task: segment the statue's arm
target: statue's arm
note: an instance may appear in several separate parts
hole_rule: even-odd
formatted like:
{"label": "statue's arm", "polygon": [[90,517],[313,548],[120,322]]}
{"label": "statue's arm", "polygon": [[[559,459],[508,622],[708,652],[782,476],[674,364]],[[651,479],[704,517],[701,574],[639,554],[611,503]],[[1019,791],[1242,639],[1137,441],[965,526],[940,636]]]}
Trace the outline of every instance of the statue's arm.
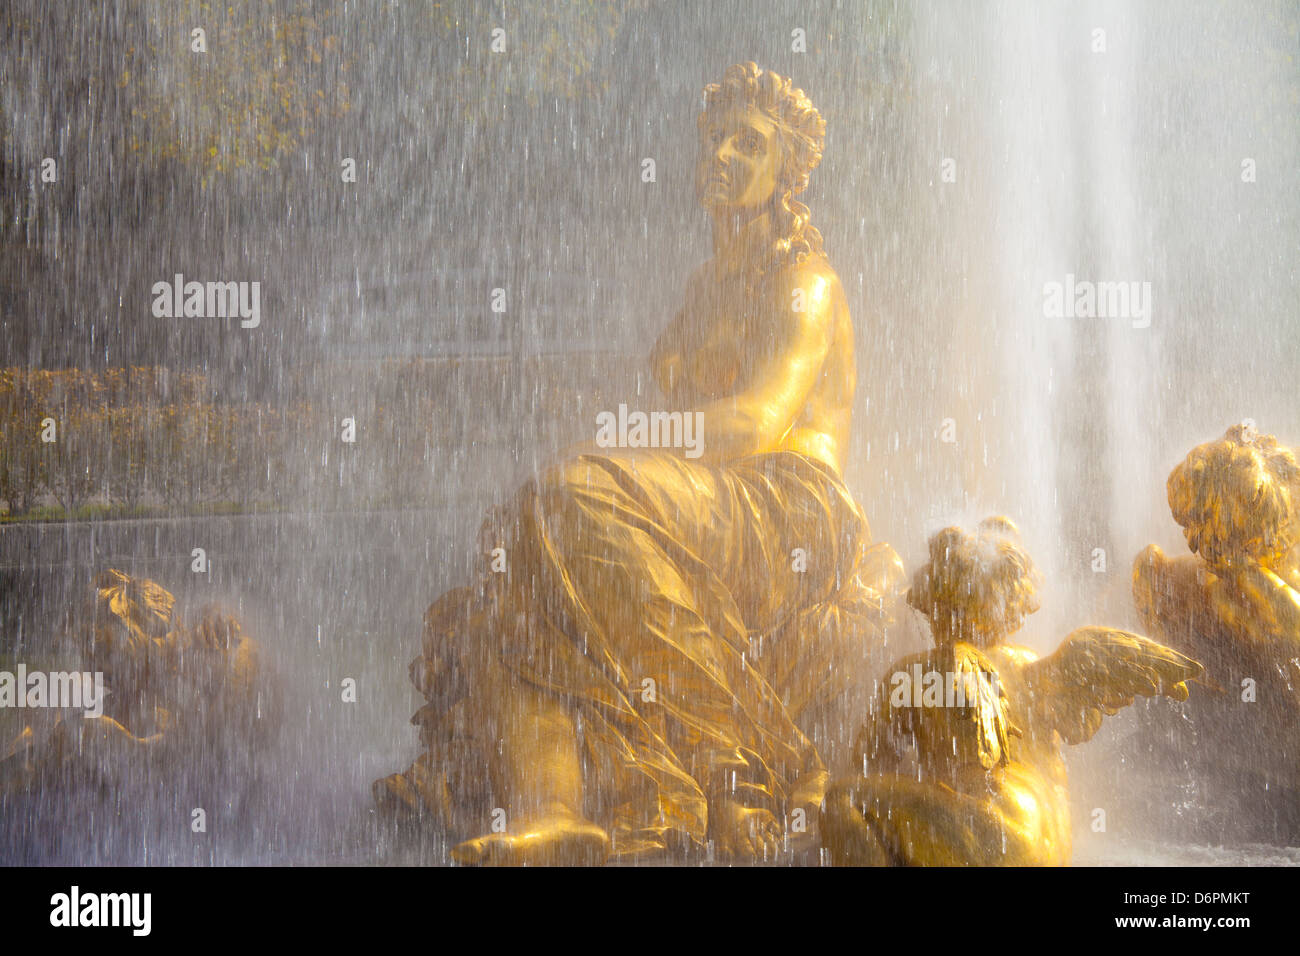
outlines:
{"label": "statue's arm", "polygon": [[695,410],[703,413],[703,457],[710,462],[721,462],[774,449],[803,409],[820,376],[829,350],[836,295],[833,277],[813,267],[793,270],[781,284],[760,327],[753,330],[756,350],[747,356],[752,363],[743,389],[732,395],[700,405]]}
{"label": "statue's arm", "polygon": [[1300,647],[1300,594],[1275,572],[1256,563],[1239,569],[1232,574],[1218,579],[1211,587],[1212,601],[1220,619],[1248,641],[1263,644],[1278,641],[1293,648]]}

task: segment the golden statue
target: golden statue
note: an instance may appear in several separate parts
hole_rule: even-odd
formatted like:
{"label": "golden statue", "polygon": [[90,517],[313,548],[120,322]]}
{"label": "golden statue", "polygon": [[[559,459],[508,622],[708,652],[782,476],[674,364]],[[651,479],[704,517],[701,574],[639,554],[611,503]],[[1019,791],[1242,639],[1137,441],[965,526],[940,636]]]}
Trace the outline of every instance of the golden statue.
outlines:
{"label": "golden statue", "polygon": [[1293,451],[1247,423],[1231,427],[1222,438],[1195,447],[1168,477],[1168,502],[1193,554],[1169,558],[1153,544],[1136,557],[1133,573],[1133,597],[1147,630],[1206,663],[1207,681],[1219,691],[1198,700],[1200,742],[1212,745],[1212,761],[1242,787],[1300,790],[1300,773],[1295,758],[1300,749],[1300,550],[1300,467]]}
{"label": "golden statue", "polygon": [[879,645],[884,602],[902,567],[890,548],[871,544],[867,521],[841,479],[856,381],[852,325],[843,292],[805,205],[795,200],[822,155],[825,123],[801,90],[751,63],[729,67],[721,83],[706,87],[696,180],[698,198],[712,218],[714,257],[688,279],[684,306],[659,339],[650,360],[668,406],[703,421],[703,443],[695,449],[582,447],[531,481],[483,526],[483,550],[506,549],[507,569],[440,597],[427,613],[422,655],[412,663],[412,679],[429,703],[414,716],[425,752],[408,771],[375,782],[380,809],[440,828],[458,842],[452,856],[466,863],[584,863],[711,845],[723,857],[772,860],[782,848],[796,810],[815,819],[828,776],[810,736],[835,724],[834,709],[868,650]]}
{"label": "golden statue", "polygon": [[916,574],[906,600],[929,619],[936,648],[895,662],[876,709],[858,739],[864,775],[832,787],[823,809],[821,834],[836,865],[1066,865],[1070,859],[1071,839],[1066,772],[1060,749],[1090,740],[1106,716],[1131,703],[1136,695],[1188,699],[1186,681],[1203,671],[1197,662],[1139,635],[1097,626],[1074,630],[1052,656],[1042,659],[1030,649],[1009,642],[1027,615],[1037,610],[1038,572],[1021,545],[1017,529],[1007,518],[983,521],[976,536],[954,526],[937,533],[929,541],[929,561]]}
{"label": "golden statue", "polygon": [[10,791],[34,787],[113,786],[148,776],[138,773],[145,766],[183,771],[196,777],[200,768],[246,775],[247,766],[229,767],[230,762],[255,755],[267,741],[278,720],[278,704],[261,659],[259,644],[244,635],[238,621],[215,604],[203,607],[194,625],[185,624],[172,594],[157,583],[109,569],[96,576],[94,601],[87,626],[82,629],[82,670],[103,675],[102,713],[65,716],[52,711],[50,725],[42,727],[39,717],[12,742],[0,764],[0,784]]}

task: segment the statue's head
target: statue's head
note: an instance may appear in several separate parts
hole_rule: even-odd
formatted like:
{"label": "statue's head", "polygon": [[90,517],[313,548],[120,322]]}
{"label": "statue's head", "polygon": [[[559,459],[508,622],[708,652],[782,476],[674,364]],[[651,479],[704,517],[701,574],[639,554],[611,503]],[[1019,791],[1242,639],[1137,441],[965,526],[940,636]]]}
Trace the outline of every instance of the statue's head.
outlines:
{"label": "statue's head", "polygon": [[949,527],[930,537],[928,562],[917,571],[907,595],[907,603],[929,617],[936,642],[941,646],[961,641],[981,647],[991,647],[1019,629],[1028,615],[1038,610],[1037,591],[1041,576],[1022,545],[1017,527],[1006,517],[992,517],[982,522],[974,535],[958,527]]}
{"label": "statue's head", "polygon": [[762,71],[753,62],[729,66],[721,82],[708,85],[704,91],[704,107],[698,121],[701,139],[696,174],[697,197],[709,212],[770,210],[774,216],[774,226],[783,243],[776,251],[801,256],[821,252],[821,237],[809,224],[809,209],[792,198],[807,187],[811,173],[820,161],[825,141],[825,122],[802,90],[773,71]]}
{"label": "statue's head", "polygon": [[88,659],[97,669],[120,678],[139,678],[149,669],[154,658],[165,651],[177,623],[174,597],[161,586],[150,580],[132,577],[109,568],[96,576],[90,626],[86,633],[85,651]]}
{"label": "statue's head", "polygon": [[1268,566],[1283,556],[1300,540],[1296,509],[1300,501],[1300,468],[1291,449],[1279,444],[1273,436],[1258,434],[1250,423],[1232,426],[1222,438],[1195,447],[1170,475],[1166,486],[1173,518],[1182,526],[1190,549],[1215,568],[1228,569],[1252,562]]}

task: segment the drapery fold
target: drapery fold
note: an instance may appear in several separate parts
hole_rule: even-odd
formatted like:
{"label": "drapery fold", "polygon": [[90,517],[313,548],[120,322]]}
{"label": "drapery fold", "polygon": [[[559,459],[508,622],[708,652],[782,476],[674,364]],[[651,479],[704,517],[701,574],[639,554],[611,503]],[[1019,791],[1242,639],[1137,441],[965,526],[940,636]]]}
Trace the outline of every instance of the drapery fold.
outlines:
{"label": "drapery fold", "polygon": [[427,612],[422,654],[411,665],[412,680],[429,703],[414,717],[427,752],[405,773],[381,782],[390,797],[412,809],[432,809],[454,830],[456,819],[484,819],[481,803],[492,800],[489,765],[499,741],[498,703],[522,682],[555,696],[575,715],[581,740],[586,800],[591,817],[609,832],[616,856],[665,849],[674,833],[697,845],[706,842],[710,801],[723,796],[782,815],[796,802],[819,802],[826,775],[816,749],[799,725],[861,676],[865,645],[879,645],[884,600],[902,573],[890,548],[871,544],[867,521],[836,473],[816,459],[783,450],[711,468],[672,454],[577,457],[525,484],[508,507],[491,514],[482,529],[483,548],[504,548],[507,568],[442,596]]}

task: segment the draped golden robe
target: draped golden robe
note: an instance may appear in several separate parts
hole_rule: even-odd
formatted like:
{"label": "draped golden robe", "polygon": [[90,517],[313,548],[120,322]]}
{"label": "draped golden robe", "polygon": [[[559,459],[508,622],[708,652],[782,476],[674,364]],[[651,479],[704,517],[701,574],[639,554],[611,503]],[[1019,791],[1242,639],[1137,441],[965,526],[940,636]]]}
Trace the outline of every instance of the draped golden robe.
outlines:
{"label": "draped golden robe", "polygon": [[411,665],[412,680],[429,702],[414,718],[427,751],[407,772],[376,783],[380,806],[432,813],[450,830],[473,835],[503,795],[493,793],[488,766],[498,742],[497,702],[522,682],[556,695],[576,716],[583,762],[586,811],[609,834],[616,857],[706,841],[709,801],[721,795],[781,815],[800,804],[815,818],[827,775],[806,730],[818,724],[879,648],[884,598],[902,576],[901,564],[888,545],[871,545],[868,523],[837,474],[817,459],[782,450],[711,467],[665,452],[623,457],[584,455],[552,469],[523,487],[510,505],[484,522],[482,546],[507,550],[508,569],[443,595],[427,612],[423,652]]}

